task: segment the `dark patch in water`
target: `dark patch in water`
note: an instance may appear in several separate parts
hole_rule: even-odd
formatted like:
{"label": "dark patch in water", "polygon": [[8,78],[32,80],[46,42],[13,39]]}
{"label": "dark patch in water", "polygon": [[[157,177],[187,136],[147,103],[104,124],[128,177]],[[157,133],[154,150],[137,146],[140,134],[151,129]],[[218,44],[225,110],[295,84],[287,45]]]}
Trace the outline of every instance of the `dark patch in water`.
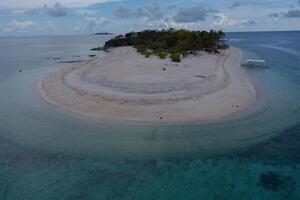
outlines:
{"label": "dark patch in water", "polygon": [[263,187],[265,189],[271,190],[273,191],[277,191],[282,189],[286,187],[292,180],[292,178],[290,177],[281,176],[281,175],[275,172],[269,171],[268,172],[261,174],[260,179],[259,185]]}
{"label": "dark patch in water", "polygon": [[270,108],[269,104],[268,106],[264,106],[263,108],[256,112],[249,114],[247,117],[240,120],[239,121],[241,122],[249,120],[257,117],[262,114],[267,112]]}
{"label": "dark patch in water", "polygon": [[200,75],[194,75],[194,77],[199,78],[208,78],[206,76]]}
{"label": "dark patch in water", "polygon": [[249,148],[244,151],[238,153],[241,158],[253,158],[257,160],[262,160],[268,163],[275,163],[288,164],[286,163],[295,164],[300,163],[300,123],[296,124],[296,125],[284,130],[277,136],[267,141],[253,146]]}
{"label": "dark patch in water", "polygon": [[299,111],[300,113],[300,107],[296,109],[291,113],[290,117],[291,117],[295,116]]}
{"label": "dark patch in water", "polygon": [[38,166],[43,166],[47,165],[54,164],[57,166],[61,165],[67,160],[74,159],[75,157],[67,154],[56,152],[51,152],[44,150],[27,147],[13,142],[3,137],[0,137],[0,155],[1,161],[5,161],[10,164],[9,165],[13,167],[24,166],[26,165],[29,166],[33,165],[34,163],[40,165]]}
{"label": "dark patch in water", "polygon": [[67,60],[69,61],[65,61],[57,62],[60,64],[66,64],[79,63],[84,61],[86,60]]}
{"label": "dark patch in water", "polygon": [[60,60],[62,58],[58,57],[48,57],[45,59],[50,60]]}

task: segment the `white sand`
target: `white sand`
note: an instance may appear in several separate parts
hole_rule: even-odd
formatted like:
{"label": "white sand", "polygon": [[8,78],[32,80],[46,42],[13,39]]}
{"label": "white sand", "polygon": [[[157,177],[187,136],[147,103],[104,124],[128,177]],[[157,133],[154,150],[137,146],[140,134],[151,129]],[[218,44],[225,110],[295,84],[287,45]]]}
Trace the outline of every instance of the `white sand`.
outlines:
{"label": "white sand", "polygon": [[256,101],[256,92],[253,86],[242,71],[239,64],[241,56],[240,51],[236,49],[223,50],[218,56],[201,52],[196,56],[192,55],[184,59],[179,63],[174,63],[167,59],[163,60],[156,57],[147,58],[137,53],[132,47],[120,47],[112,50],[102,58],[75,65],[56,73],[50,74],[42,78],[39,84],[39,90],[46,101],[69,112],[98,119],[125,120],[139,122],[163,122],[167,123],[184,122],[204,122],[221,118],[249,107]]}

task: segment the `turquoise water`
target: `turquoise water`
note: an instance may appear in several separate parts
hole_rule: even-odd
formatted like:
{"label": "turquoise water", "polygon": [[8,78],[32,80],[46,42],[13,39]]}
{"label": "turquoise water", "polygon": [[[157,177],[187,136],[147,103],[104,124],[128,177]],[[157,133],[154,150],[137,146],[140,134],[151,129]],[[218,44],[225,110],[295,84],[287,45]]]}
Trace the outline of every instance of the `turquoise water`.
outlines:
{"label": "turquoise water", "polygon": [[0,185],[0,199],[209,199],[300,199],[300,70],[300,32],[271,32],[267,33],[229,33],[232,45],[243,50],[245,57],[266,59],[270,68],[256,70],[243,68],[260,91],[260,97],[256,107],[236,115],[225,121],[200,125],[195,124],[169,125],[127,124],[87,121],[63,112],[43,102],[36,90],[36,85],[40,77],[47,73],[56,71],[68,65],[59,62],[87,59],[89,54],[95,54],[87,49],[101,45],[107,38],[100,36],[64,36],[56,37],[0,38]]}

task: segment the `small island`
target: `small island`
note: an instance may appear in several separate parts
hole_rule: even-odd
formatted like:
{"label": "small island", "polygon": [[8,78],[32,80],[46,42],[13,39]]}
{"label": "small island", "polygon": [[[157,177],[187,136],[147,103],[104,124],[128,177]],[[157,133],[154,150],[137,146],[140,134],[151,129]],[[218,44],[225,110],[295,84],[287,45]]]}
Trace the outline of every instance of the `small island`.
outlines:
{"label": "small island", "polygon": [[71,113],[98,120],[107,120],[128,121],[148,123],[188,123],[195,122],[200,123],[220,119],[247,108],[256,102],[256,91],[254,87],[240,68],[241,53],[238,49],[230,47],[223,41],[225,34],[221,31],[193,31],[168,29],[170,30],[147,30],[139,32],[131,32],[124,35],[120,35],[106,42],[103,48],[106,52],[103,57],[76,64],[55,73],[49,74],[42,78],[39,83],[39,91],[47,102]]}
{"label": "small island", "polygon": [[113,33],[107,32],[97,32],[99,33],[90,34],[93,35],[113,35]]}
{"label": "small island", "polygon": [[184,58],[189,54],[195,54],[199,51],[205,51],[210,52],[219,53],[218,49],[226,49],[230,47],[224,42],[225,33],[222,31],[215,31],[211,30],[210,32],[202,31],[191,31],[180,29],[182,30],[167,29],[169,30],[156,31],[158,30],[147,30],[139,32],[131,32],[124,35],[119,35],[112,39],[106,42],[103,49],[108,49],[113,47],[128,46],[132,46],[136,48],[137,52],[142,54],[147,58],[153,55],[163,59],[170,57],[173,62],[180,62],[182,57]]}

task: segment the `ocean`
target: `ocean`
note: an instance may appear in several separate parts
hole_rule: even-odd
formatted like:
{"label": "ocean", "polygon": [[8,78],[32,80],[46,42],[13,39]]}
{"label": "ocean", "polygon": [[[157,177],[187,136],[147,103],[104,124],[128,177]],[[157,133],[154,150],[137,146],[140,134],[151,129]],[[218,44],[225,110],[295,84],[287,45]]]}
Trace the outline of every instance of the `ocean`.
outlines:
{"label": "ocean", "polygon": [[259,91],[259,98],[256,106],[223,120],[202,124],[150,125],[152,124],[121,123],[90,121],[66,113],[44,102],[37,91],[37,83],[44,74],[55,72],[76,62],[89,59],[90,55],[103,56],[104,52],[91,52],[89,49],[103,45],[111,36],[65,36],[31,37],[0,37],[0,199],[39,199],[148,199],[203,199],[207,200],[274,199],[300,200],[300,36],[300,32],[250,32],[246,33],[228,33],[227,36],[232,46],[242,49],[244,59],[248,58],[263,59],[267,60],[268,68],[257,69],[241,67]]}

